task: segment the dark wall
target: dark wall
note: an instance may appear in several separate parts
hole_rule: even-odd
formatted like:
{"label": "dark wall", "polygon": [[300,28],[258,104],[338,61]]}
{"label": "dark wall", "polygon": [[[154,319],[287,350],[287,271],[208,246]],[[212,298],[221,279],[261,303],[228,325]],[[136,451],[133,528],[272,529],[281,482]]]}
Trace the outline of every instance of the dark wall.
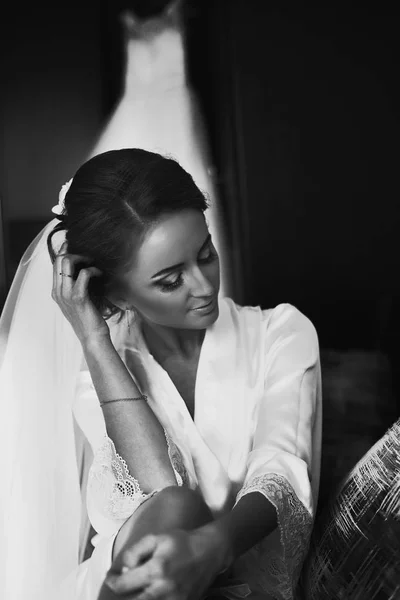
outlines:
{"label": "dark wall", "polygon": [[[190,79],[199,93],[208,120],[234,265],[236,301],[268,307],[280,302],[292,302],[312,318],[326,347],[374,347],[397,346],[398,276],[397,232],[399,228],[397,165],[399,130],[395,18],[384,6],[357,10],[350,4],[307,8],[293,2],[259,2],[255,0],[186,1]],[[17,7],[3,17],[6,50],[3,63],[1,192],[6,218],[17,223],[46,220],[61,185],[89,153],[118,97],[124,63],[117,15],[119,4],[104,0],[100,2],[70,3],[62,15],[42,5],[21,11]],[[14,239],[15,256],[29,242],[29,222],[24,237]]]}
{"label": "dark wall", "polygon": [[103,118],[102,77],[102,53],[99,6],[97,2],[91,0],[80,3],[74,0],[63,8],[44,4],[9,4],[2,9],[2,25],[1,100],[0,123],[2,131],[0,173],[0,192],[3,199],[5,216],[7,220],[36,219],[47,219],[51,207],[56,204],[60,185],[69,179],[79,165],[87,156],[96,140]]}
{"label": "dark wall", "polygon": [[[397,243],[400,215],[398,208],[399,112],[397,85],[395,14],[390,14],[384,6],[353,8],[349,2],[342,10],[339,4],[305,8],[298,3],[268,3],[234,0],[229,3],[209,3],[206,24],[210,53],[206,62],[198,55],[198,85],[202,87],[209,111],[221,181],[227,192],[225,201],[232,232],[232,251],[242,255],[243,288],[236,291],[242,302],[267,306],[286,301],[295,304],[314,320],[325,346],[375,348],[389,343],[393,321],[397,313],[399,257]],[[206,87],[211,78],[213,82],[211,90]]]}
{"label": "dark wall", "polygon": [[[83,3],[73,0],[66,5],[49,6],[45,4],[9,3],[3,6],[0,24],[1,52],[0,75],[1,86],[0,103],[0,192],[3,211],[3,227],[5,239],[6,269],[7,273],[5,289],[10,285],[19,260],[26,247],[44,225],[52,218],[51,207],[57,203],[60,186],[71,177],[81,163],[89,156],[107,116],[104,69],[107,52],[102,33],[104,12],[94,0],[87,0]],[[0,298],[0,308],[4,299],[3,293]]]}

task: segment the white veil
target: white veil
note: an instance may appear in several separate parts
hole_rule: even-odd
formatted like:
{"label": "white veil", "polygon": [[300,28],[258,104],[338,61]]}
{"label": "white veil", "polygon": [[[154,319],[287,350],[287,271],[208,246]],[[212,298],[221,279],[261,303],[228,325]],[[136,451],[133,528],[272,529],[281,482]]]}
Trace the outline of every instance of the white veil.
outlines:
{"label": "white veil", "polygon": [[[40,233],[27,249],[20,263],[0,319],[0,520],[0,598],[7,600],[70,600],[74,597],[73,589],[59,590],[60,582],[79,565],[79,535],[81,524],[81,499],[74,431],[74,420],[71,407],[82,358],[81,346],[71,327],[51,297],[52,281],[52,265],[47,248],[47,236],[57,222],[55,218]],[[64,231],[53,236],[56,249],[64,240]]]}

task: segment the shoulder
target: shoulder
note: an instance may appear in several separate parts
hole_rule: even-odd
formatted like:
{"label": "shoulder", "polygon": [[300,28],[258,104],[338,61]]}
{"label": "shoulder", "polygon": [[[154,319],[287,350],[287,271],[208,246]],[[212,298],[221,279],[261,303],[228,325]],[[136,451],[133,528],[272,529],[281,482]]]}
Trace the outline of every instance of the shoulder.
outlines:
{"label": "shoulder", "polygon": [[273,308],[263,309],[259,306],[241,306],[229,298],[223,298],[220,302],[220,306],[223,311],[229,314],[232,319],[239,322],[248,323],[254,322],[264,326],[267,330],[271,330],[302,331],[307,332],[311,335],[317,335],[316,330],[311,320],[297,308],[291,304],[287,303],[280,304]]}
{"label": "shoulder", "polygon": [[262,326],[263,316],[263,310],[258,306],[242,306],[233,301],[232,299],[226,297],[221,299],[219,303],[220,311],[220,316],[219,320],[225,331],[228,329],[234,330],[240,338],[247,338],[257,336]]}
{"label": "shoulder", "polygon": [[263,311],[265,331],[265,349],[267,356],[274,356],[278,353],[290,369],[302,366],[305,367],[317,364],[319,360],[319,343],[317,331],[311,320],[298,309],[290,304],[281,304],[272,309]]}
{"label": "shoulder", "polygon": [[223,312],[228,313],[236,329],[240,331],[247,338],[251,337],[259,346],[261,343],[267,353],[272,347],[295,347],[301,352],[310,353],[316,357],[319,353],[319,347],[317,331],[311,320],[292,304],[282,303],[273,308],[263,309],[259,306],[243,306],[239,305],[229,298],[223,298]]}
{"label": "shoulder", "polygon": [[317,338],[317,333],[314,325],[310,319],[298,309],[294,306],[288,303],[283,303],[276,306],[275,308],[263,310],[263,320],[267,329],[271,333],[277,331],[285,332],[286,334],[295,333],[303,333],[304,335],[308,335],[314,338]]}
{"label": "shoulder", "polygon": [[224,297],[219,300],[220,311],[225,312],[229,312],[233,318],[240,318],[242,319],[248,317],[249,315],[262,314],[262,309],[258,306],[243,306],[238,304],[232,299],[228,297]]}

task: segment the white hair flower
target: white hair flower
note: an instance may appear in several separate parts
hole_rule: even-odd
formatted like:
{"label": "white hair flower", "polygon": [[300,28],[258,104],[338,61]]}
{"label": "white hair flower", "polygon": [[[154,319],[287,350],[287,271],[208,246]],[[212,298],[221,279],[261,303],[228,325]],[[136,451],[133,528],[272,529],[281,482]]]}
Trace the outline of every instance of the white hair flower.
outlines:
{"label": "white hair flower", "polygon": [[53,213],[57,215],[61,215],[64,211],[65,207],[65,198],[73,180],[73,178],[70,179],[70,180],[63,185],[59,193],[59,200],[58,204],[51,209]]}

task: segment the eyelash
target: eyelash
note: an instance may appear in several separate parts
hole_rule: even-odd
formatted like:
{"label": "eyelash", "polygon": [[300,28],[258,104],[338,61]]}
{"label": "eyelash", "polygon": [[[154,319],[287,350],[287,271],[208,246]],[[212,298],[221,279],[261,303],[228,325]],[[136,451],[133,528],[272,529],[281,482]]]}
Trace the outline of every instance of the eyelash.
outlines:
{"label": "eyelash", "polygon": [[[162,290],[163,291],[167,292],[172,291],[178,288],[182,285],[183,282],[182,277],[182,272],[174,283],[165,283],[159,282],[159,284]],[[206,258],[197,260],[202,264],[207,264],[212,262],[217,258],[217,254],[213,252],[210,252],[210,253]]]}

